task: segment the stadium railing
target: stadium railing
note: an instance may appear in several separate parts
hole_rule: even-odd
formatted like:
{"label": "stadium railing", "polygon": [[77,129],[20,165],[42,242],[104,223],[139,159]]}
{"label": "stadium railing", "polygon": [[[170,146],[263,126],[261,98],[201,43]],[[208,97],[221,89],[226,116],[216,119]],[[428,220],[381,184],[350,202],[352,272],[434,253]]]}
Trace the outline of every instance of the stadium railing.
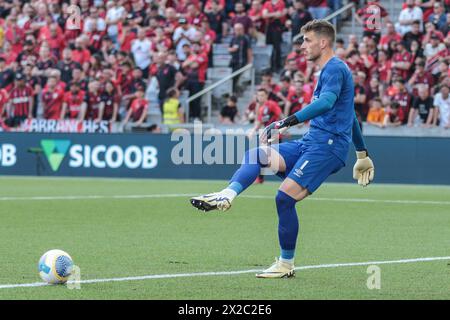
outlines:
{"label": "stadium railing", "polygon": [[239,69],[222,79],[214,83],[195,94],[189,97],[185,100],[185,104],[184,109],[185,109],[186,119],[189,119],[189,103],[196,99],[200,99],[203,95],[207,94],[206,99],[207,97],[207,123],[211,123],[212,107],[212,90],[216,88],[226,82],[231,80],[237,76],[242,74],[250,69],[251,74],[250,78],[251,84],[251,88],[250,89],[252,93],[254,91],[255,81],[255,70],[252,63],[251,63]]}

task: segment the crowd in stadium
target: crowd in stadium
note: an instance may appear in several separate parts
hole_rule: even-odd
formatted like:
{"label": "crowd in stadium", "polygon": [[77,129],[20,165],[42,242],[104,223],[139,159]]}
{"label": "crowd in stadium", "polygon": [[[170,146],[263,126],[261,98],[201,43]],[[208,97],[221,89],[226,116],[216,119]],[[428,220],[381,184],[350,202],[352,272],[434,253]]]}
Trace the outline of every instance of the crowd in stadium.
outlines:
{"label": "crowd in stadium", "polygon": [[[212,46],[232,34],[229,51],[232,57],[230,67],[236,70],[252,61],[252,44],[257,43],[273,44],[271,70],[265,71],[258,88],[261,98],[254,101],[243,115],[237,115],[237,97],[231,96],[221,111],[221,123],[251,122],[257,119],[265,124],[298,111],[310,102],[318,73],[301,53],[301,39],[292,43],[292,51],[284,60],[281,53],[282,32],[290,30],[294,37],[306,22],[315,18],[323,18],[342,5],[342,0],[242,0],[164,0],[160,1],[136,0],[48,0],[38,1],[0,0],[0,126],[16,129],[26,119],[69,119],[131,123],[138,126],[146,122],[149,108],[160,108],[163,123],[174,124],[202,117],[200,99],[190,102],[190,118],[186,120],[179,99],[181,89],[192,95],[203,90],[208,67],[212,67]],[[406,0],[399,17],[391,17],[377,0],[362,5],[356,0],[358,27],[364,29],[362,40],[352,34],[348,39],[337,38],[336,55],[347,62],[354,75],[355,87],[355,109],[361,122],[380,127],[405,125],[430,127],[435,126],[450,128],[449,66],[450,52],[450,0]],[[149,89],[158,99],[154,104],[146,98]],[[373,19],[373,6],[379,8],[379,19]],[[281,81],[273,82],[274,72]]]}

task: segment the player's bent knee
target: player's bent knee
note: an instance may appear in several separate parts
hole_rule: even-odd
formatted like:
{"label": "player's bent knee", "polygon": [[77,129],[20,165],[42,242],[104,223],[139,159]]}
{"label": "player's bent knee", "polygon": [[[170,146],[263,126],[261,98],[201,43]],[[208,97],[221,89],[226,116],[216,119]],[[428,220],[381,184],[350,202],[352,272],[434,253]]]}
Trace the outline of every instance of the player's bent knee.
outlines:
{"label": "player's bent knee", "polygon": [[290,206],[294,206],[297,201],[289,195],[284,192],[280,190],[278,190],[278,191],[275,198],[276,205],[278,209],[283,208],[285,209]]}
{"label": "player's bent knee", "polygon": [[279,189],[281,191],[285,193],[297,201],[300,201],[304,199],[308,196],[310,195],[310,193],[307,189],[303,187],[293,180],[289,178],[286,178],[281,185]]}

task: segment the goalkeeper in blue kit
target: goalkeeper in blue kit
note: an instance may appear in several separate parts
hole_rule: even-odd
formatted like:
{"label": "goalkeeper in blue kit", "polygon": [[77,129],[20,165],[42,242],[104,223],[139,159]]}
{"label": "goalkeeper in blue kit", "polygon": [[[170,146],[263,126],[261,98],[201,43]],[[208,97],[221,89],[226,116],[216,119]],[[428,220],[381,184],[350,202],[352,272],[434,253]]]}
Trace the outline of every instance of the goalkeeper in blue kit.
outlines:
{"label": "goalkeeper in blue kit", "polygon": [[[275,200],[279,219],[278,230],[279,242],[281,250],[280,256],[273,265],[255,276],[262,278],[281,278],[290,277],[295,274],[294,257],[299,225],[295,205],[315,191],[328,177],[344,167],[351,141],[355,145],[357,160],[353,170],[353,178],[357,180],[359,185],[366,186],[374,179],[374,165],[368,154],[354,110],[354,86],[351,72],[346,64],[335,56],[333,50],[336,34],[333,25],[324,20],[314,20],[304,25],[301,31],[304,40],[302,46],[308,60],[317,64],[321,69],[313,100],[307,107],[284,119],[273,123],[264,129],[259,138],[263,146],[247,151],[241,166],[231,178],[229,186],[222,191],[191,198],[190,201],[193,206],[203,211],[218,210],[224,211],[229,209],[234,198],[251,185],[259,174],[262,168],[269,168],[276,172],[278,176],[284,179],[279,188]],[[275,136],[292,126],[310,120],[310,129],[302,139],[278,144],[270,144]]]}

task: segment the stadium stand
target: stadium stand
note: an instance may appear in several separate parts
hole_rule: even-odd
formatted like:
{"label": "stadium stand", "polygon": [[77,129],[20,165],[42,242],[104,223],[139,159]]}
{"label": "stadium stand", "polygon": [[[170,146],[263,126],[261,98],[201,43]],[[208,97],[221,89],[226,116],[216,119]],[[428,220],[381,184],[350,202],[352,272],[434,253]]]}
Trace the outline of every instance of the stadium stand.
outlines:
{"label": "stadium stand", "polygon": [[[255,103],[253,83],[270,91],[269,98],[279,104],[286,115],[305,106],[310,99],[318,74],[304,58],[300,49],[300,40],[292,41],[302,25],[314,18],[323,18],[350,2],[356,5],[332,20],[339,28],[336,54],[347,62],[355,77],[355,108],[362,124],[368,128],[374,124],[377,129],[407,127],[425,128],[450,128],[449,66],[450,52],[450,0],[402,1],[296,0],[292,1],[174,0],[155,1],[133,0],[12,1],[2,0],[0,4],[0,127],[7,131],[19,131],[28,119],[106,121],[119,131],[152,128],[151,132],[160,132],[165,120],[178,108],[180,117],[172,117],[171,124],[205,119],[206,110],[212,107],[212,123],[219,124],[223,118],[223,108],[233,96],[237,113],[226,121],[228,125],[251,125],[260,107]],[[253,63],[254,71],[248,71],[214,89],[211,94],[186,103],[188,98],[217,81],[225,78],[248,63]],[[167,92],[175,87],[179,90],[176,107],[168,102]],[[369,114],[377,120],[366,122]],[[138,93],[144,90],[144,98]]]}

